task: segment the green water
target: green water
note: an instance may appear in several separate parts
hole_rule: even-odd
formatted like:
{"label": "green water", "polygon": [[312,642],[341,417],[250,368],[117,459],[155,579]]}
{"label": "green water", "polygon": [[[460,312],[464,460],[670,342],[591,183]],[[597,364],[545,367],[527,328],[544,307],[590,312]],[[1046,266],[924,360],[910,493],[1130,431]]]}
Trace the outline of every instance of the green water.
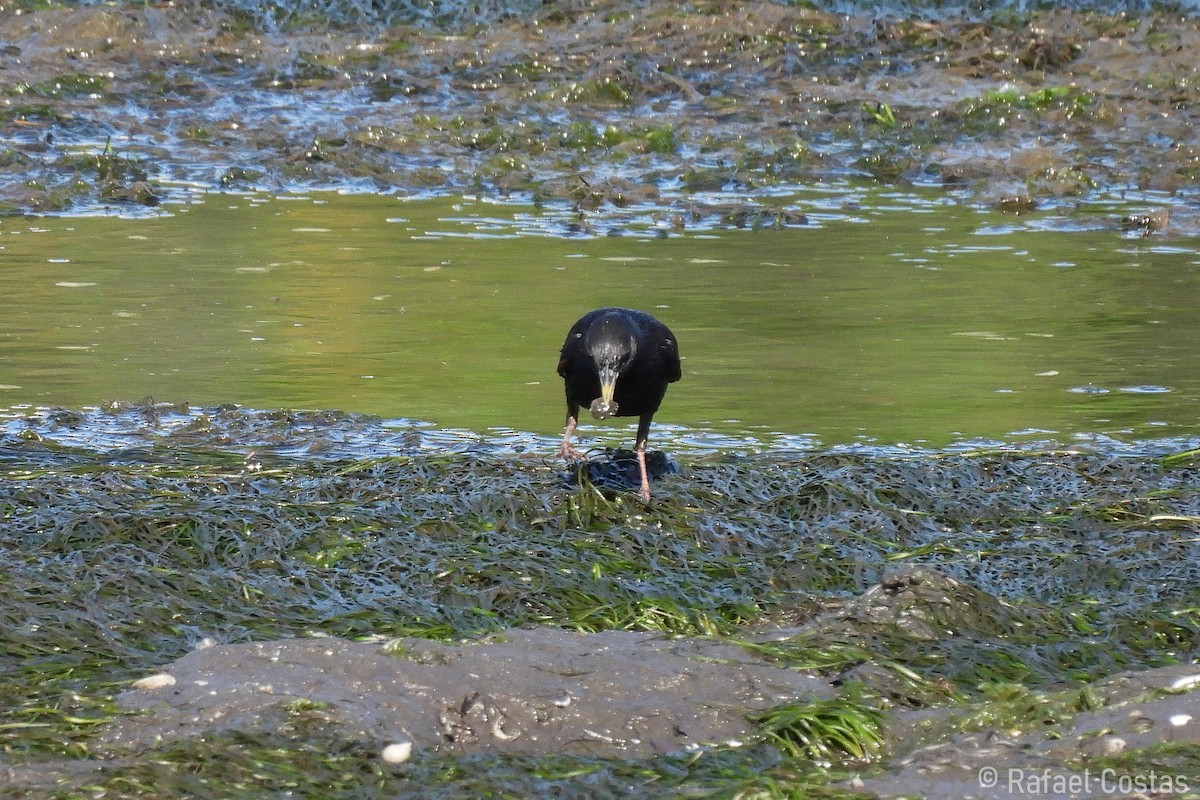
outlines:
{"label": "green water", "polygon": [[87,406],[114,399],[357,411],[482,431],[497,428],[551,434],[560,430],[564,411],[555,365],[563,335],[578,315],[599,305],[631,305],[651,311],[675,329],[684,359],[684,380],[671,388],[657,421],[691,431],[812,434],[825,445],[860,440],[940,444],[971,438],[1067,437],[1083,431],[1145,437],[1194,434],[1200,393],[1199,241],[1125,237],[1109,225],[1065,231],[1048,217],[1014,218],[957,205],[936,193],[891,194],[842,188],[801,196],[813,224],[784,231],[717,230],[660,237],[635,230],[623,236],[569,237],[569,214],[542,216],[532,207],[459,200],[402,201],[380,196],[315,195],[288,199],[208,194],[154,218],[9,218],[0,220],[0,290],[7,301],[0,322],[0,404]]}

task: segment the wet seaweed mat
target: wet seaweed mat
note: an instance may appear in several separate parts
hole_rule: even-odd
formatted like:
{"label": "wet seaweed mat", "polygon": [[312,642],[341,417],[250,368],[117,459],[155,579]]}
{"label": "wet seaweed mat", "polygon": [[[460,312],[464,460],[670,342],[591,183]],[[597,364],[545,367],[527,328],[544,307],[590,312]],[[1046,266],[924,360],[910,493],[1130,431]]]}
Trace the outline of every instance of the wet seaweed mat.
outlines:
{"label": "wet seaweed mat", "polygon": [[[1047,707],[1065,714],[1110,703],[1100,691],[1080,707],[1079,693],[1114,674],[1194,661],[1200,641],[1200,460],[1178,442],[950,452],[840,451],[688,454],[647,505],[627,492],[563,486],[560,461],[479,436],[440,448],[428,427],[399,428],[356,416],[143,406],[87,412],[42,412],[8,422],[1,462],[0,622],[0,746],[9,783],[25,796],[256,796],[264,784],[303,795],[333,785],[346,797],[373,786],[431,796],[602,796],[637,788],[645,797],[716,791],[768,797],[827,791],[852,771],[883,776],[914,742],[887,741],[879,726],[930,713],[949,723],[922,729],[930,742],[992,724],[1032,733],[1044,729]],[[629,630],[666,643],[672,635],[715,637],[717,649],[735,643],[748,661],[838,689],[835,695],[780,691],[738,701],[739,743],[689,741],[667,755],[614,754],[467,752],[433,731],[412,731],[413,755],[401,766],[382,761],[382,747],[408,731],[375,729],[347,698],[281,690],[264,723],[201,736],[212,722],[182,714],[181,740],[117,739],[115,732],[156,721],[123,718],[133,682],[238,647],[270,648],[270,641],[326,635],[378,643],[406,636],[391,657],[427,668],[465,655],[420,641],[535,636],[521,627],[558,629],[580,635]],[[1197,763],[1138,740],[1135,746],[1185,772]],[[384,456],[348,445],[373,433],[388,443]],[[467,730],[496,710],[467,708]],[[458,708],[480,688],[452,685]],[[629,659],[630,687],[640,668],[656,661]],[[1046,755],[1068,765],[1080,754]]]}

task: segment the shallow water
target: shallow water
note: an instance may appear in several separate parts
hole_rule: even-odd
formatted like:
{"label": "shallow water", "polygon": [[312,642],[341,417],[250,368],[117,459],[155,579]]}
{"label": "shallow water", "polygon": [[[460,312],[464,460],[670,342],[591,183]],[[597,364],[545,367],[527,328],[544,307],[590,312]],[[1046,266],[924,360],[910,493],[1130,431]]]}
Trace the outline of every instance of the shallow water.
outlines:
{"label": "shallow water", "polygon": [[[568,211],[463,199],[402,200],[372,195],[198,195],[151,218],[60,217],[0,219],[0,290],[9,301],[0,325],[0,404],[83,407],[114,399],[342,410],[424,421],[446,428],[554,435],[564,412],[554,364],[563,334],[580,313],[602,304],[632,305],[654,312],[675,330],[684,356],[684,379],[667,394],[657,437],[721,445],[781,433],[824,445],[858,442],[939,446],[966,440],[1020,441],[1101,432],[1132,438],[1193,435],[1200,389],[1200,352],[1194,314],[1200,297],[1200,242],[1190,238],[1124,236],[1114,222],[1154,201],[1096,203],[1093,225],[1059,219],[1052,210],[1018,217],[964,206],[937,190],[886,191],[849,185],[826,185],[771,200],[807,214],[809,223],[780,230],[677,229],[653,210],[633,210],[590,232]],[[598,427],[614,445],[629,437],[623,425]]]}

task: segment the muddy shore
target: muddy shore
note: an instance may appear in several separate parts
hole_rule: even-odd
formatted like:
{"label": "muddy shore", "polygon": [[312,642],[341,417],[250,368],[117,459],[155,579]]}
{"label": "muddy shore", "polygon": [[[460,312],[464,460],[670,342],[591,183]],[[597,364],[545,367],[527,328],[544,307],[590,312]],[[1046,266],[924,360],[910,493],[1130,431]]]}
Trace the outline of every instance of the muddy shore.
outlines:
{"label": "muddy shore", "polygon": [[335,21],[249,14],[235,5],[130,5],[39,8],[0,16],[3,155],[0,201],[9,212],[149,209],[197,189],[318,188],[398,193],[459,192],[573,204],[588,219],[633,206],[656,210],[678,227],[707,216],[728,224],[789,224],[799,211],[770,198],[791,185],[845,179],[940,185],[955,197],[1020,212],[1049,206],[1085,214],[1094,194],[1142,190],[1161,193],[1161,213],[1125,221],[1130,227],[1195,233],[1200,152],[1194,134],[1200,107],[1200,20],[1173,12],[1003,11],[973,18],[849,15],[765,2],[688,6],[606,2],[546,6],[537,13],[445,30],[396,24],[338,25]]}

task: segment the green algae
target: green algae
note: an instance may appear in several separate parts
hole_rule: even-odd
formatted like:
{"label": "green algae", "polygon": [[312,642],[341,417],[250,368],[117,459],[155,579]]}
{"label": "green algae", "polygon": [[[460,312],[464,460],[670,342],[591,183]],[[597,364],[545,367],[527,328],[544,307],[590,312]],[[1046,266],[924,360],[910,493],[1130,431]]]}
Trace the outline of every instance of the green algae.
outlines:
{"label": "green algae", "polygon": [[803,703],[787,703],[752,716],[753,720],[761,726],[761,736],[767,741],[777,745],[783,752],[795,758],[802,758],[827,766],[834,762],[868,762],[879,757],[885,742],[884,726],[885,714],[877,701],[848,693],[839,697]]}
{"label": "green algae", "polygon": [[112,78],[108,75],[98,75],[83,73],[73,73],[58,76],[45,81],[17,84],[7,89],[5,93],[13,96],[30,95],[40,97],[70,97],[89,96],[102,97],[111,91]]}

